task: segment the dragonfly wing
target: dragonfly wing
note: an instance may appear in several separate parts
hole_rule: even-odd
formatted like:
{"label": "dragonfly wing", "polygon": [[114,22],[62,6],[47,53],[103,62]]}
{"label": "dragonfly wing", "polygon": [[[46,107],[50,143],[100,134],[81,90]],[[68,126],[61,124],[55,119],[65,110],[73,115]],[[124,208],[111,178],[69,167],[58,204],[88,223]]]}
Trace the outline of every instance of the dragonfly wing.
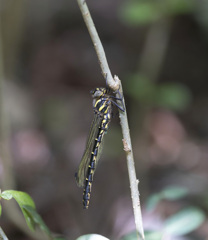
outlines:
{"label": "dragonfly wing", "polygon": [[94,146],[95,140],[95,139],[97,136],[99,131],[99,127],[102,120],[102,118],[97,114],[95,114],[91,125],[89,134],[87,140],[86,147],[82,158],[80,163],[76,177],[76,180],[79,187],[84,187],[85,185],[86,176],[88,168],[90,161],[92,151]]}

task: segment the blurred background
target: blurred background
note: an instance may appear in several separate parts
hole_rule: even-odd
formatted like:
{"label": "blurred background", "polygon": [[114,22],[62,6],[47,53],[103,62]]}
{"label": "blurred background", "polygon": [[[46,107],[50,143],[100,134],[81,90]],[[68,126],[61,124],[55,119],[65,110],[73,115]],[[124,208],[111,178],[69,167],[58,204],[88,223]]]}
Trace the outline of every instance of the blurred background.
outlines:
{"label": "blurred background", "polygon": [[[122,144],[122,136],[116,109],[106,137],[102,156],[94,178],[89,210],[82,210],[82,189],[77,187],[74,176],[83,153],[93,114],[90,91],[96,87],[106,87],[92,43],[77,5],[76,1],[56,0],[4,0],[0,2],[1,32],[0,39],[2,47],[0,66],[1,70],[0,83],[1,90],[0,101],[1,144],[7,144],[8,149],[1,153],[0,178],[2,190],[13,189],[27,192],[34,199],[38,211],[47,225],[53,232],[61,234],[71,240],[88,233],[97,233],[112,239],[117,239],[135,230],[125,155]],[[134,152],[137,175],[140,181],[139,186],[144,225],[145,230],[163,230],[169,220],[185,210],[190,213],[190,223],[198,222],[193,228],[182,234],[168,234],[162,239],[208,239],[208,222],[207,218],[208,204],[208,66],[208,0],[148,0],[144,1],[110,0],[98,1],[88,0],[87,2],[105,50],[111,71],[122,80]],[[12,219],[7,217],[3,202],[3,216],[1,216],[1,226],[9,239],[25,240],[32,239],[20,230]]]}

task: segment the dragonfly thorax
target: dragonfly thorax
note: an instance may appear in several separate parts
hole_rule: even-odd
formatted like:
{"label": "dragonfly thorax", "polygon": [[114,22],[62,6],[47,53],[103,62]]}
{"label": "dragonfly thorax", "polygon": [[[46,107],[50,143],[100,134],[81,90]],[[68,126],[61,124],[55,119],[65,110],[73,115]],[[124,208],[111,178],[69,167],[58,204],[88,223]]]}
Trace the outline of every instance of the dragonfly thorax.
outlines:
{"label": "dragonfly thorax", "polygon": [[105,114],[108,113],[111,109],[111,101],[109,97],[103,97],[94,102],[94,111],[97,113],[103,115],[101,114]]}

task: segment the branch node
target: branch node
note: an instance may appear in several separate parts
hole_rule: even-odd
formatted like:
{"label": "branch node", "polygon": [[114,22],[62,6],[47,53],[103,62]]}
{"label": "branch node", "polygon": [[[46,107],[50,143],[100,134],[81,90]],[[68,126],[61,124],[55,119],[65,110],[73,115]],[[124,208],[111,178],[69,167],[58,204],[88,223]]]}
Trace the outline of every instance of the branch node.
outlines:
{"label": "branch node", "polygon": [[126,152],[131,152],[131,149],[130,149],[128,144],[126,140],[127,139],[122,139],[124,148],[125,153]]}

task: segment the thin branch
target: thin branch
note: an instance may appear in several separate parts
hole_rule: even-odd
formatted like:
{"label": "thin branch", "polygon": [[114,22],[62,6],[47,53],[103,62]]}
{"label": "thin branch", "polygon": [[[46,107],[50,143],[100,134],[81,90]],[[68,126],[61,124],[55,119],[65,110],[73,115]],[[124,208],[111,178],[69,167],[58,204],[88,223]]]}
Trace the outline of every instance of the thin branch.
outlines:
{"label": "thin branch", "polygon": [[[145,239],[144,234],[142,219],[141,208],[140,203],[139,192],[138,187],[139,181],[136,176],[136,172],[135,168],[133,152],[129,128],[127,115],[126,110],[124,113],[120,111],[119,110],[119,115],[121,127],[122,128],[123,140],[124,150],[126,154],[128,171],[129,176],[130,184],[131,195],[133,208],[135,221],[136,229],[138,235],[138,239]],[[120,90],[123,95],[122,86],[122,85],[120,85]],[[124,107],[125,105],[125,101],[123,97]],[[122,104],[120,103],[118,102],[118,104]]]}
{"label": "thin branch", "polygon": [[98,57],[99,62],[104,78],[107,79],[107,83],[110,88],[114,90],[114,91],[119,89],[119,82],[114,80],[113,78],[110,70],[108,64],[103,47],[97,32],[90,13],[85,0],[77,0],[78,4],[82,14],[84,20],[87,27],[96,52]]}
{"label": "thin branch", "polygon": [[[120,120],[123,136],[124,149],[126,153],[128,170],[130,182],[131,195],[135,220],[136,230],[138,235],[138,239],[144,239],[144,233],[142,221],[141,209],[139,196],[138,185],[139,181],[136,177],[136,173],[134,164],[134,160],[129,129],[126,110],[125,112],[119,111]],[[85,22],[92,40],[94,46],[97,54],[102,71],[105,78],[107,73],[107,82],[110,88],[114,90],[119,89],[119,90],[123,96],[122,86],[118,77],[116,75],[113,80],[107,61],[103,47],[97,32],[90,14],[89,10],[87,6],[86,1],[81,0],[77,0],[80,9]],[[121,101],[117,101],[117,104],[122,107]],[[118,93],[117,95],[118,99],[120,97]],[[125,107],[125,102],[123,98],[124,104]],[[120,89],[119,87],[120,84]]]}

